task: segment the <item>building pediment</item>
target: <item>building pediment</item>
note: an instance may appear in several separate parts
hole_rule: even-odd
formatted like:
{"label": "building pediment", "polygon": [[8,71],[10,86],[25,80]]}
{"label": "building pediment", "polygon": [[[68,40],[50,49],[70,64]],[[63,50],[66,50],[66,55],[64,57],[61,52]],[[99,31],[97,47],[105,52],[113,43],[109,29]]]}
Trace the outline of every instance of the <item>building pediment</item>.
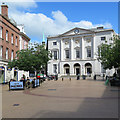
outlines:
{"label": "building pediment", "polygon": [[88,33],[93,33],[93,31],[89,29],[77,28],[78,27],[74,28],[58,36],[64,36],[75,35],[79,34],[77,35],[81,34]]}

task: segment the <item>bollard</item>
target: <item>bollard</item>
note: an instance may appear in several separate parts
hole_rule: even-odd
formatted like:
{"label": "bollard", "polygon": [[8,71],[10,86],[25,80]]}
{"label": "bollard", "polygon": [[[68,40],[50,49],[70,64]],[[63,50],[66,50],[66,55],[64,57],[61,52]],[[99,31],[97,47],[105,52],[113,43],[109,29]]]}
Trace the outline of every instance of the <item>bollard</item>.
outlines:
{"label": "bollard", "polygon": [[62,80],[63,82],[63,77]]}
{"label": "bollard", "polygon": [[94,75],[94,80],[96,80],[96,75]]}
{"label": "bollard", "polygon": [[68,79],[71,81],[71,78]]}

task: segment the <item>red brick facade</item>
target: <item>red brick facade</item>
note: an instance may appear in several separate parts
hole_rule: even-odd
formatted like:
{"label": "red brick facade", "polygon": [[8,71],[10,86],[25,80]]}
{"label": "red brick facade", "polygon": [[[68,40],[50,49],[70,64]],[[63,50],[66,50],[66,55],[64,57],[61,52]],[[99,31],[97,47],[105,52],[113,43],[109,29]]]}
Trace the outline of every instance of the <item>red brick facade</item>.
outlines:
{"label": "red brick facade", "polygon": [[[2,36],[1,34],[0,37],[0,57],[1,55],[1,50],[2,52],[2,60],[3,60],[7,61],[12,59],[11,56],[12,56],[12,52],[13,50],[13,60],[16,56],[16,53],[19,49],[20,51],[20,38],[19,38],[20,36],[25,40],[27,45],[28,45],[28,43],[30,40],[30,38],[26,35],[24,33],[20,32],[20,30],[15,24],[11,22],[8,16],[8,6],[6,5],[1,5],[1,9],[0,20],[0,28],[3,28],[1,29],[3,30],[0,29],[0,35],[1,33],[2,30]],[[6,59],[6,49],[8,49],[8,59]],[[8,37],[7,41],[6,39],[6,32],[7,30]],[[12,40],[12,35],[13,37],[13,43]]]}
{"label": "red brick facade", "polygon": [[[3,47],[2,54],[2,59],[6,59],[6,48],[8,48],[8,59],[12,60],[11,59],[11,53],[13,49],[14,53],[14,59],[16,55],[16,53],[19,49],[19,36],[20,30],[14,25],[9,21],[10,20],[4,17],[5,16],[0,15],[0,27],[2,27],[2,38],[0,38],[0,42],[1,40],[0,45],[1,46]],[[6,41],[6,31],[8,31],[8,41]],[[13,33],[13,43],[11,43],[11,37]],[[15,44],[16,40],[16,36],[17,38],[17,45]]]}

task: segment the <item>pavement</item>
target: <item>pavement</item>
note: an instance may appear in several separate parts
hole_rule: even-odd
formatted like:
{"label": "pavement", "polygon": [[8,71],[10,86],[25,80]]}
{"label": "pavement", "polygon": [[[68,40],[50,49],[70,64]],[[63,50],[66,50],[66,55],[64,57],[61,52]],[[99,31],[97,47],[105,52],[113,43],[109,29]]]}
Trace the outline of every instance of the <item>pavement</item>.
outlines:
{"label": "pavement", "polygon": [[56,81],[52,80],[48,81],[45,81],[40,87],[27,89],[25,90],[19,90],[9,91],[8,85],[2,85],[2,117],[5,118],[118,118],[118,93],[120,92],[118,87],[114,87],[108,86],[105,85],[105,81],[96,80],[90,80],[92,79],[86,80],[77,80],[73,78],[70,81],[69,78],[65,78],[64,80],[60,79]]}

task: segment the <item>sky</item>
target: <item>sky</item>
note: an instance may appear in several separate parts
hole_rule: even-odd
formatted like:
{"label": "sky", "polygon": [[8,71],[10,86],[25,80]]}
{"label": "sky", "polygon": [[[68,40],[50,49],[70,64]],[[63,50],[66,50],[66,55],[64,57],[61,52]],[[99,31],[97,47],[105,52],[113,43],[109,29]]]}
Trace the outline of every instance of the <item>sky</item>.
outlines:
{"label": "sky", "polygon": [[96,27],[100,26],[104,26],[104,28],[113,29],[114,29],[117,34],[118,32],[118,3],[116,2],[37,2],[33,0],[30,1],[32,2],[25,2],[27,0],[24,0],[24,2],[10,2],[6,2],[9,8],[8,10],[9,14],[9,18],[10,18],[14,19],[17,23],[18,24],[24,24],[26,34],[31,38],[31,42],[36,42],[41,43],[42,41],[43,32],[45,35],[45,40],[49,35],[52,36],[60,34],[61,34],[69,30],[75,28],[73,27],[87,28],[87,29]]}

